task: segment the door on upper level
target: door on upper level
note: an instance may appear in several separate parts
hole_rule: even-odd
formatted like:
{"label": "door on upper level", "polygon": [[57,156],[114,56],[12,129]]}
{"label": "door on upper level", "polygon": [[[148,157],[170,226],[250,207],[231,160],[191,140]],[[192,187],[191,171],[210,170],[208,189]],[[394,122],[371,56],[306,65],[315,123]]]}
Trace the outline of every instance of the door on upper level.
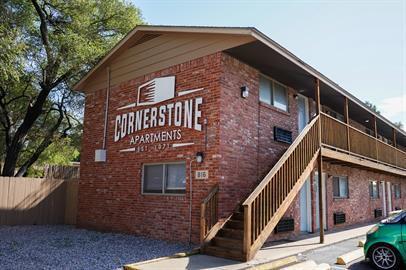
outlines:
{"label": "door on upper level", "polygon": [[308,98],[302,95],[298,95],[297,101],[298,107],[298,129],[299,133],[305,128],[309,121],[309,107]]}

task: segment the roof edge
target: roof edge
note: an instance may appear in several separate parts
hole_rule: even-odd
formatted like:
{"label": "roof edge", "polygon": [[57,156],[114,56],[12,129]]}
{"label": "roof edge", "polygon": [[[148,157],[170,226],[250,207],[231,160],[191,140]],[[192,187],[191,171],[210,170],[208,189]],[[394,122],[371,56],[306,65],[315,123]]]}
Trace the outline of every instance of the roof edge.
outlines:
{"label": "roof edge", "polygon": [[332,88],[344,96],[348,98],[353,102],[367,111],[373,115],[396,130],[402,135],[406,136],[406,131],[396,126],[389,120],[380,114],[373,111],[362,101],[330,79],[302,60],[291,52],[279,44],[257,29],[255,28],[251,28],[252,32],[252,36],[266,45],[271,48],[275,50],[293,63],[297,65],[302,68],[313,76]]}
{"label": "roof edge", "polygon": [[221,34],[244,35],[251,35],[252,31],[255,28],[249,27],[224,27],[202,26],[180,26],[158,25],[139,25],[134,28],[110,50],[106,53],[96,65],[92,68],[73,86],[73,90],[78,91],[83,91],[82,87],[83,87],[84,82],[104,64],[109,60],[116,51],[120,48],[132,37],[138,32],[149,31],[160,32],[164,32],[171,33],[169,32],[186,33],[202,33]]}

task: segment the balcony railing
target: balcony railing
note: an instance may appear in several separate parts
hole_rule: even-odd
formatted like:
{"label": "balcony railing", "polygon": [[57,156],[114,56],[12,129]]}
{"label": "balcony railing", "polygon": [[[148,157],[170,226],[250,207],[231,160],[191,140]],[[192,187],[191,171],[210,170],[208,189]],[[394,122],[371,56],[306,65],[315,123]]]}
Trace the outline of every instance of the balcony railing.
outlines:
{"label": "balcony railing", "polygon": [[322,144],[326,146],[365,158],[383,164],[402,169],[406,169],[406,153],[395,147],[386,143],[351,126],[324,113],[321,113],[322,137]]}

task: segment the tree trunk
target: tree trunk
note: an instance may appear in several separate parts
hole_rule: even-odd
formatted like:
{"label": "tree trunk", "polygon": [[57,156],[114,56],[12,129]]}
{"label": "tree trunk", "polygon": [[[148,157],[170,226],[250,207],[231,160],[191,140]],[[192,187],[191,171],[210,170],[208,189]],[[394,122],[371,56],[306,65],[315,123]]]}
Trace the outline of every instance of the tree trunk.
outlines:
{"label": "tree trunk", "polygon": [[51,89],[47,87],[43,87],[37,98],[33,106],[29,106],[26,113],[23,121],[21,125],[20,125],[12,139],[11,144],[7,148],[5,161],[2,174],[4,176],[14,176],[15,169],[20,152],[22,148],[24,139],[35,122],[41,114],[43,106],[49,93]]}

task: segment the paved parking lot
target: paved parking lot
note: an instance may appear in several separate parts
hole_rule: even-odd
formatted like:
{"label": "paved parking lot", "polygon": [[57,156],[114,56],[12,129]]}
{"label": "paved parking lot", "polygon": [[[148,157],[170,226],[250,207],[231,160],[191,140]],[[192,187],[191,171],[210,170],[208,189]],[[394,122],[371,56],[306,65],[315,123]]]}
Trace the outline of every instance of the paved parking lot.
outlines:
{"label": "paved parking lot", "polygon": [[152,239],[130,235],[107,233],[103,233],[81,229],[77,229],[71,226],[40,226],[0,226],[0,265],[2,270],[35,269],[96,269],[120,269],[125,264],[161,257],[188,250],[188,246]]}
{"label": "paved parking lot", "polygon": [[312,260],[319,264],[323,263],[327,263],[331,266],[333,270],[347,269],[356,270],[371,270],[373,269],[370,264],[369,264],[364,261],[364,257],[352,262],[346,266],[336,265],[336,261],[339,256],[357,249],[358,241],[365,240],[365,235],[360,237],[354,238],[339,242],[332,245],[327,246],[313,250],[308,251],[302,254],[304,259]]}

